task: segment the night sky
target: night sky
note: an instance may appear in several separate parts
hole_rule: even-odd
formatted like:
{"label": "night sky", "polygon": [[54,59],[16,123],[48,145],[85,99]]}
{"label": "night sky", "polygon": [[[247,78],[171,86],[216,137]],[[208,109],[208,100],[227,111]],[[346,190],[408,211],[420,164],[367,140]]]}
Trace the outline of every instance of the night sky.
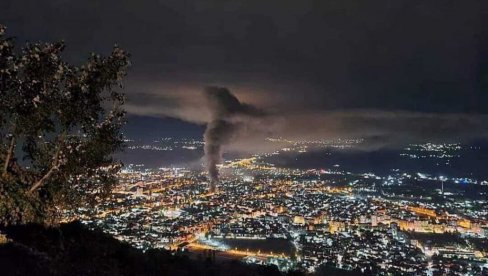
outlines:
{"label": "night sky", "polygon": [[8,27],[8,34],[16,37],[19,42],[64,40],[68,46],[65,57],[78,64],[92,52],[107,54],[115,42],[132,54],[132,66],[125,82],[128,99],[129,122],[128,131],[133,135],[163,135],[170,136],[201,135],[210,113],[203,100],[202,91],[206,85],[226,86],[241,101],[265,110],[269,117],[241,135],[233,146],[240,149],[258,149],[262,138],[268,136],[283,136],[291,138],[310,138],[365,137],[371,146],[397,145],[405,142],[431,140],[458,141],[488,137],[488,5],[484,0],[442,1],[367,1],[327,0],[307,1],[268,0],[186,1],[135,1],[1,0],[0,5],[0,23]]}

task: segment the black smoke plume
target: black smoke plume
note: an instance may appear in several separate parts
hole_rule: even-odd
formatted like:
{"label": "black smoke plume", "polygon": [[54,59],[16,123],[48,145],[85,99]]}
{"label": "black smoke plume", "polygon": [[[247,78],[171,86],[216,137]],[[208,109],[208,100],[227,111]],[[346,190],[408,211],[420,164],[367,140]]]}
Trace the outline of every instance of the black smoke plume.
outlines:
{"label": "black smoke plume", "polygon": [[210,180],[209,192],[215,192],[219,179],[219,173],[216,165],[221,162],[222,154],[222,146],[226,145],[232,142],[239,132],[244,129],[247,124],[255,118],[264,116],[263,112],[250,105],[242,103],[226,88],[222,87],[208,87],[204,90],[207,101],[207,103],[211,113],[211,117],[204,134],[205,148],[204,146],[205,154],[206,164]]}

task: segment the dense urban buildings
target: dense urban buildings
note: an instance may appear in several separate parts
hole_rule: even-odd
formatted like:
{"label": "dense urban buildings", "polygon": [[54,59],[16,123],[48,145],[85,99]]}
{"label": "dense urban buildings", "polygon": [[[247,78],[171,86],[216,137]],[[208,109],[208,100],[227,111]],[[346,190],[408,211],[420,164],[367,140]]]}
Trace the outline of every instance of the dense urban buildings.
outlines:
{"label": "dense urban buildings", "polygon": [[[343,169],[339,163],[329,168],[304,169],[279,167],[270,163],[273,158],[288,154],[304,155],[311,149],[318,150],[334,149],[328,155],[351,149],[363,143],[362,139],[319,141],[293,141],[269,138],[272,143],[284,143],[284,147],[276,151],[227,161],[219,167],[221,178],[217,193],[209,193],[207,173],[203,167],[178,167],[148,168],[143,164],[128,164],[119,175],[120,182],[110,200],[94,209],[79,210],[78,214],[68,214],[80,218],[90,227],[99,227],[118,238],[144,250],[151,248],[164,248],[196,258],[212,255],[218,259],[239,259],[245,262],[276,265],[282,270],[298,269],[310,272],[317,271],[322,266],[331,266],[339,269],[375,273],[397,273],[438,275],[455,273],[477,275],[488,269],[488,183],[485,179],[432,175],[424,171],[413,172],[394,168],[384,175],[373,172],[351,172]],[[398,155],[408,160],[426,158],[448,162],[454,158],[461,158],[463,145],[426,143],[406,146]],[[129,148],[150,151],[172,150],[201,151],[203,143],[197,140],[164,138],[142,146],[129,140]]]}

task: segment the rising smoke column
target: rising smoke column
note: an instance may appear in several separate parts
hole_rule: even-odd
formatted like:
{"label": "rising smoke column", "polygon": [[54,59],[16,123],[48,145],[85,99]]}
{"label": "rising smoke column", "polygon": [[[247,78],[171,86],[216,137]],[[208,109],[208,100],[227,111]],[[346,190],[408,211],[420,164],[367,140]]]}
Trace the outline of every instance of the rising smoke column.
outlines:
{"label": "rising smoke column", "polygon": [[204,91],[211,114],[210,120],[205,131],[204,136],[205,148],[204,146],[206,166],[209,174],[210,182],[209,192],[215,192],[219,179],[219,173],[216,165],[221,162],[222,154],[222,146],[230,143],[244,126],[253,119],[264,115],[263,112],[250,105],[241,103],[227,88],[219,87],[207,87]]}

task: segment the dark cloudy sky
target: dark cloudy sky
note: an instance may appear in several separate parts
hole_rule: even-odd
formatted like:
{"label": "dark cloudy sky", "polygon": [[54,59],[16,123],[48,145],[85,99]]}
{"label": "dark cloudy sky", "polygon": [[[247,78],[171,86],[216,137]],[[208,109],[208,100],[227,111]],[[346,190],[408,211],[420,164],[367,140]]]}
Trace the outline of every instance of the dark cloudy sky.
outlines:
{"label": "dark cloudy sky", "polygon": [[[227,86],[240,100],[269,111],[275,118],[266,134],[313,138],[362,136],[386,143],[428,139],[455,140],[488,137],[488,17],[486,0],[449,1],[403,0],[356,1],[342,0],[293,1],[281,0],[172,1],[142,0],[75,1],[63,0],[1,0],[0,5],[0,23],[7,25],[9,34],[17,37],[19,41],[65,40],[68,46],[66,56],[74,62],[80,62],[90,51],[109,53],[114,42],[131,52],[133,64],[126,82],[126,92],[129,98],[128,107],[134,122],[143,129],[175,123],[167,119],[153,119],[173,117],[201,125],[209,118],[201,93],[205,85]],[[261,136],[250,133],[245,138]],[[185,132],[193,125],[184,125]],[[195,126],[197,132],[203,128]]]}

